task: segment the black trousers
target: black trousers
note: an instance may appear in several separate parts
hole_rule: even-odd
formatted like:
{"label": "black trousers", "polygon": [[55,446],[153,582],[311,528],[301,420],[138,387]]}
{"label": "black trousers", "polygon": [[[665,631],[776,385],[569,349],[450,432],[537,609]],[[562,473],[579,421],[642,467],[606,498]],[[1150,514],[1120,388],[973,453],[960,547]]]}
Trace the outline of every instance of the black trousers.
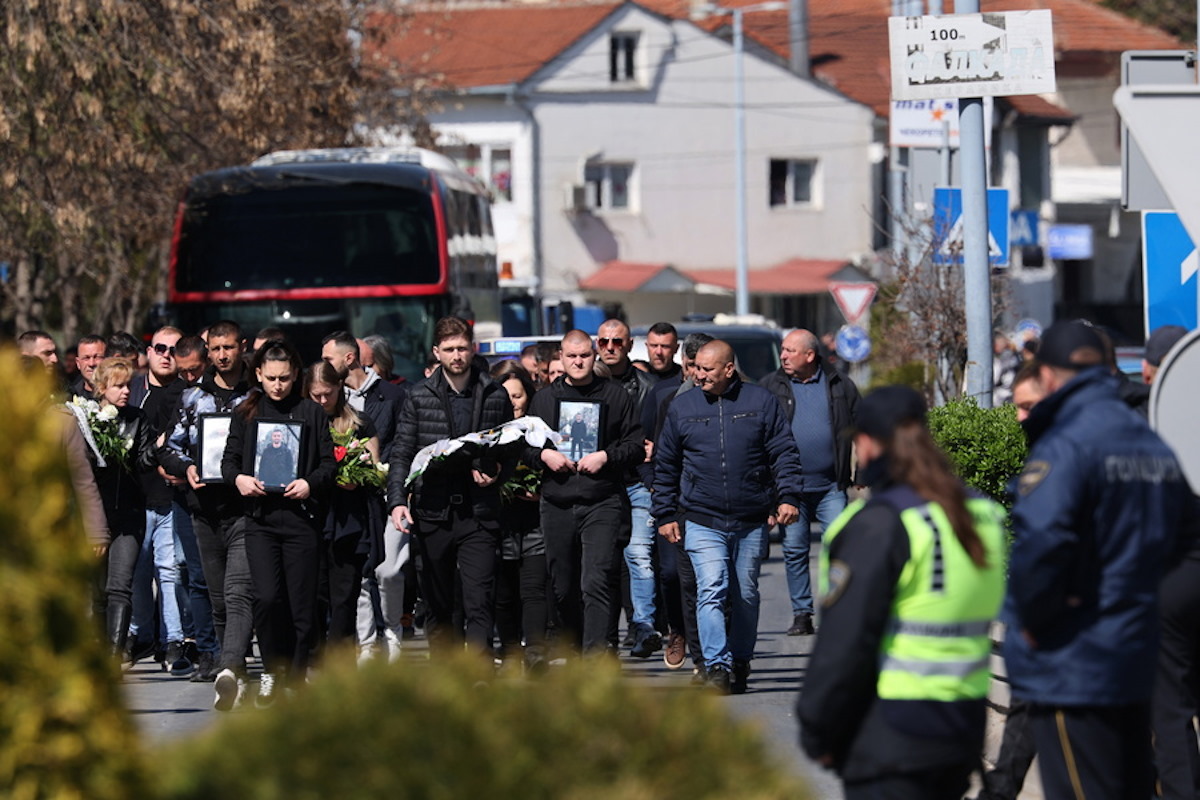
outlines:
{"label": "black trousers", "polygon": [[1154,789],[1150,731],[1150,712],[1148,703],[1108,707],[1058,707],[1035,705],[1030,708],[1030,723],[1036,746],[1045,800],[1129,800],[1152,797]]}
{"label": "black trousers", "polygon": [[621,492],[597,502],[563,508],[544,500],[541,505],[542,528],[545,537],[549,575],[561,620],[575,644],[588,654],[604,652],[608,647],[608,635],[611,611],[617,602],[617,566],[621,563],[622,531],[628,530],[629,502],[626,494]]}
{"label": "black trousers", "polygon": [[524,555],[518,560],[504,560],[500,562],[496,591],[495,614],[496,628],[507,657],[515,654],[524,638],[529,658],[544,657],[547,621],[547,560],[545,554],[537,555]]}
{"label": "black trousers", "polygon": [[261,518],[246,518],[245,541],[254,594],[254,617],[265,671],[282,677],[289,674],[296,680],[305,679],[316,632],[316,601],[320,554],[321,532],[314,522],[297,511],[276,508],[265,512]]}
{"label": "black trousers", "polygon": [[1155,759],[1161,796],[1167,800],[1200,798],[1200,750],[1193,718],[1197,711],[1199,679],[1197,665],[1200,654],[1200,561],[1187,559],[1181,562],[1166,575],[1160,586],[1159,597],[1161,639],[1152,711]]}
{"label": "black trousers", "polygon": [[1029,721],[1029,704],[1014,698],[1011,701],[1003,732],[1000,750],[994,768],[983,775],[983,788],[976,800],[1016,800],[1036,753]]}
{"label": "black trousers", "polygon": [[958,764],[920,772],[885,776],[868,781],[844,785],[845,800],[961,800],[969,786],[970,773],[975,769],[975,764]]}
{"label": "black trousers", "polygon": [[[417,520],[413,528],[413,543],[421,560],[420,573],[421,590],[426,602],[425,631],[432,651],[446,652],[466,641],[471,651],[490,654],[492,640],[495,587],[499,541],[499,528],[495,523],[481,522],[468,515],[470,508],[456,505],[447,521]],[[456,595],[455,576],[461,576],[462,626],[453,624]]]}
{"label": "black trousers", "polygon": [[350,535],[326,541],[323,581],[328,585],[328,617],[329,623],[326,640],[330,644],[335,646],[353,644],[357,638],[357,605],[361,592],[364,569],[369,553],[359,551],[360,536]]}
{"label": "black trousers", "polygon": [[245,666],[245,655],[250,645],[254,629],[254,612],[252,582],[246,547],[244,518],[223,519],[194,514],[192,518],[206,583],[211,601],[214,627],[222,651],[217,666],[241,672]]}
{"label": "black trousers", "polygon": [[697,584],[694,568],[685,547],[684,541],[681,537],[677,543],[667,545],[675,551],[675,569],[678,575],[678,579],[682,610],[683,633],[687,643],[688,651],[692,658],[694,665],[701,666],[704,661],[699,637],[696,613],[697,605]]}

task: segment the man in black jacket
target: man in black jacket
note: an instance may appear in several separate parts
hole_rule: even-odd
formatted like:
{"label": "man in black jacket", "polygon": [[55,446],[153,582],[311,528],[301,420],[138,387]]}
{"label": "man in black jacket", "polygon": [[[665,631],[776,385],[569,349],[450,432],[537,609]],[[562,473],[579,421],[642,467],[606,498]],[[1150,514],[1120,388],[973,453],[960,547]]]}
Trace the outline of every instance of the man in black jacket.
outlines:
{"label": "man in black jacket", "polygon": [[[409,556],[408,536],[396,529],[389,518],[383,528],[383,538],[373,546],[368,569],[371,577],[363,583],[357,618],[357,639],[361,656],[369,656],[374,650],[377,638],[377,620],[372,595],[372,581],[377,585],[384,632],[383,640],[389,660],[396,661],[401,654],[405,585],[403,567]],[[337,331],[325,337],[322,344],[322,358],[333,366],[343,380],[347,402],[355,411],[368,417],[374,425],[379,441],[379,451],[384,458],[390,451],[407,388],[384,381],[373,369],[363,367],[362,343],[347,331]]]}
{"label": "man in black jacket", "polygon": [[445,651],[463,639],[461,632],[450,629],[455,599],[455,574],[460,572],[466,639],[473,651],[490,652],[493,624],[494,586],[499,536],[498,522],[500,465],[492,458],[477,458],[470,462],[452,457],[433,463],[409,488],[405,484],[413,459],[421,449],[439,440],[497,427],[513,418],[512,404],[505,389],[473,366],[474,346],[472,328],[461,319],[446,316],[435,325],[433,354],[440,364],[430,377],[412,388],[403,405],[390,456],[388,499],[392,522],[400,531],[412,530],[414,543],[422,559],[420,581],[427,604],[426,630],[432,648]]}
{"label": "man in black jacket", "polygon": [[567,373],[535,395],[529,412],[561,431],[578,412],[583,414],[596,438],[589,437],[588,452],[575,461],[549,444],[542,450],[530,448],[524,457],[530,464],[543,464],[547,470],[542,487],[541,513],[551,581],[563,621],[587,655],[605,651],[613,591],[613,576],[620,559],[621,532],[630,530],[630,501],[625,489],[625,473],[645,459],[643,438],[630,395],[614,380],[597,377],[593,372],[596,356],[589,335],[574,329],[562,339],[562,359]]}
{"label": "man in black jacket", "polygon": [[807,330],[798,329],[786,335],[781,348],[781,368],[759,381],[777,397],[783,406],[802,457],[804,485],[797,521],[784,527],[783,552],[794,621],[787,635],[810,635],[815,631],[812,620],[814,608],[809,567],[811,524],[815,520],[827,528],[847,505],[846,490],[851,482],[851,437],[847,432],[855,422],[859,395],[854,383],[846,376],[823,361],[819,354],[820,344],[816,336]]}

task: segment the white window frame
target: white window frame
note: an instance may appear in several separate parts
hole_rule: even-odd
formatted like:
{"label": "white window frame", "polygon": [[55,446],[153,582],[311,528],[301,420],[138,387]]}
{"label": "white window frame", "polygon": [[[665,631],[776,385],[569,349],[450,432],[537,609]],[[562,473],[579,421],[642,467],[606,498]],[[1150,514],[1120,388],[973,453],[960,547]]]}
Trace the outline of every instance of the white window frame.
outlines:
{"label": "white window frame", "polygon": [[[600,162],[594,161],[586,164],[584,170],[584,182],[587,207],[594,211],[613,213],[634,213],[637,205],[637,171],[635,162],[623,161]],[[614,174],[621,169],[628,169],[628,176],[626,180],[626,203],[622,205],[614,205]]]}
{"label": "white window frame", "polygon": [[[513,202],[514,183],[512,178],[514,149],[512,143],[492,144],[478,144],[470,142],[455,141],[443,144],[443,148],[453,159],[455,151],[466,151],[469,161],[465,164],[459,161],[464,170],[470,172],[472,165],[475,170],[473,176],[483,182],[491,192],[493,205],[505,205]],[[507,151],[509,155],[509,197],[503,197],[496,193],[494,179],[496,172],[495,155],[497,151]]]}
{"label": "white window frame", "polygon": [[639,46],[642,38],[639,31],[613,31],[609,38],[609,73],[610,83],[615,86],[640,85],[640,77],[642,70],[641,58],[642,50]]}
{"label": "white window frame", "polygon": [[[768,159],[768,206],[773,209],[820,209],[822,205],[821,185],[822,181],[822,168],[820,159],[808,157],[802,158],[790,157]],[[778,161],[787,164],[787,173],[784,194],[782,202],[777,202],[773,194],[775,186],[772,178],[774,166]],[[795,200],[797,168],[801,165],[810,165],[811,169],[808,183],[809,200]]]}

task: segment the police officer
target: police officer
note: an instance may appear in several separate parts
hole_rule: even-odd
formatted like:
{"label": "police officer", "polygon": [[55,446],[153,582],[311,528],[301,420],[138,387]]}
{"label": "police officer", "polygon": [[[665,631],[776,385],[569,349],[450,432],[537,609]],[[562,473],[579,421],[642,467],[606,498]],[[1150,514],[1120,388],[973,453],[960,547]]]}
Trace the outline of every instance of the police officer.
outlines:
{"label": "police officer", "polygon": [[1191,499],[1182,472],[1171,450],[1117,395],[1117,380],[1104,365],[1104,342],[1086,323],[1076,321],[1053,324],[1046,332],[1039,351],[1040,381],[1047,394],[1024,423],[1032,449],[1017,483],[1009,589],[1003,616],[1007,627],[1003,652],[1014,698],[1030,703],[1030,719],[1046,798],[1149,798],[1153,790],[1149,708],[1156,664],[1158,629],[1157,592]]}
{"label": "police officer", "polygon": [[1004,589],[1004,511],[996,502],[970,495],[933,441],[925,423],[924,398],[908,387],[890,386],[878,390],[860,401],[855,444],[862,481],[871,488],[871,500],[852,503],[825,533],[822,554],[824,626],[813,651],[797,710],[801,725],[801,745],[810,756],[841,774],[847,799],[961,798],[978,763],[984,733],[990,642],[987,629],[1000,608]]}

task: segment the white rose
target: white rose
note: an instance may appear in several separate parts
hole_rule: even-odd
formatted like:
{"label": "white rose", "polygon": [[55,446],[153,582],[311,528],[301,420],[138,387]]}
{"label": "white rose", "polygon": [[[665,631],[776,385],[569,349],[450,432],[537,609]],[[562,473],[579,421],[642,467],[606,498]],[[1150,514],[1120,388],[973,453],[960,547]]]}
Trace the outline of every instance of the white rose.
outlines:
{"label": "white rose", "polygon": [[118,414],[118,410],[116,406],[109,405],[99,410],[97,417],[103,421],[109,421],[115,419]]}

